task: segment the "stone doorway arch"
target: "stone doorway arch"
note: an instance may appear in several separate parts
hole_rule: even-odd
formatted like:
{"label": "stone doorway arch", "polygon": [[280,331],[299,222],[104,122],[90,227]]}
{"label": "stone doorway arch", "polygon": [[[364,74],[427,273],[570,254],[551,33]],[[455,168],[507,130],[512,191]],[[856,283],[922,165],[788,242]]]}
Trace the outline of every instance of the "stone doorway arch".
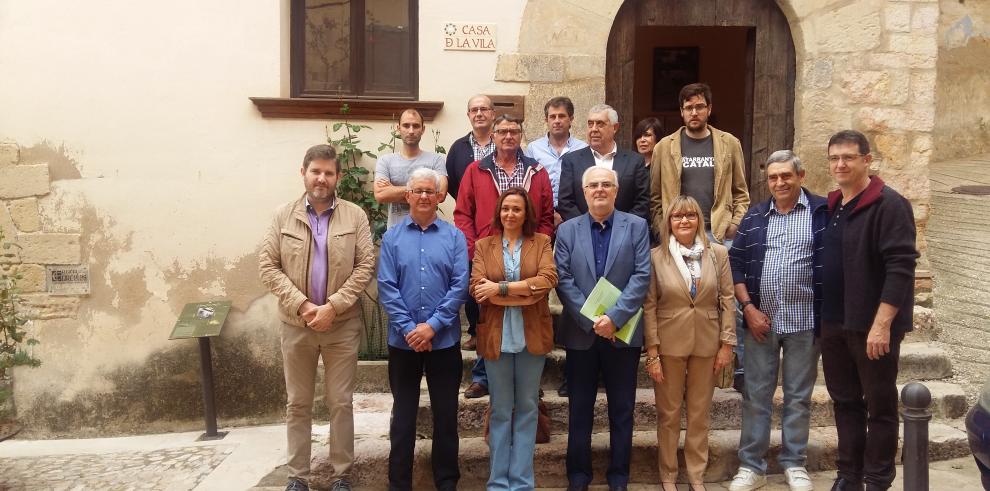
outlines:
{"label": "stone doorway arch", "polygon": [[[653,82],[653,59],[646,50],[667,44],[680,47],[709,43],[701,48],[701,79],[713,87],[714,114],[730,106],[733,113],[722,119],[734,121],[730,129],[741,140],[747,160],[747,174],[752,200],[758,202],[769,196],[760,166],[773,150],[794,148],[795,48],[787,18],[775,2],[763,0],[627,0],[619,7],[609,33],[606,54],[605,100],[627,119],[616,138],[623,142],[630,142],[636,119],[645,115],[661,115],[649,105],[653,90],[642,86]],[[729,63],[705,61],[733,48],[744,59]],[[720,91],[724,97],[731,87],[732,96],[744,99],[720,103]],[[713,36],[721,36],[722,44],[710,42]],[[720,84],[728,88],[719,91]]]}

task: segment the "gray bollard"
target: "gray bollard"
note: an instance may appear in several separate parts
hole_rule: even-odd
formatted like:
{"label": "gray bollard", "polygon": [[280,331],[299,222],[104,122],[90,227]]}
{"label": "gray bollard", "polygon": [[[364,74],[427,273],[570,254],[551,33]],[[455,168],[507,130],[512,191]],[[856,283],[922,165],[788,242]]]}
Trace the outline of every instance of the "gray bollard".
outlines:
{"label": "gray bollard", "polygon": [[928,491],[929,487],[928,460],[928,424],[932,417],[929,408],[931,404],[931,394],[929,390],[924,384],[917,382],[912,382],[903,387],[901,394],[901,400],[903,404],[902,414],[904,425],[904,442],[902,453],[904,491]]}

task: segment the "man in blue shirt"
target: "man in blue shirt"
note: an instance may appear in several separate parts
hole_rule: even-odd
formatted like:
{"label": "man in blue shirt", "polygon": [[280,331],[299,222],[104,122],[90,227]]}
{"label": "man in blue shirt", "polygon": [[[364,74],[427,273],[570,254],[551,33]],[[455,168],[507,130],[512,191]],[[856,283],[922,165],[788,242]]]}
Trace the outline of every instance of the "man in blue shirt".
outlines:
{"label": "man in blue shirt", "polygon": [[774,393],[777,385],[778,371],[782,372],[783,409],[782,414],[782,446],[777,458],[790,491],[811,491],[812,484],[805,467],[810,421],[810,401],[816,378],[819,352],[814,335],[820,326],[822,291],[822,236],[827,220],[826,198],[810,193],[802,187],[805,172],[798,157],[787,149],[770,154],[765,169],[771,199],[752,207],[743,218],[730,251],[735,294],[744,316],[746,354],[742,428],[738,453],[740,461],[739,471],[729,487],[730,491],[752,491],[765,485]]}
{"label": "man in blue shirt", "polygon": [[[525,155],[537,160],[547,169],[550,177],[555,209],[558,202],[559,183],[561,168],[561,159],[567,153],[587,147],[587,143],[571,135],[570,131],[573,120],[574,106],[569,97],[559,96],[551,99],[545,104],[544,111],[548,131],[546,135],[530,143],[525,150]],[[558,226],[562,220],[560,214],[555,212],[554,217],[554,227]]]}
{"label": "man in blue shirt", "polygon": [[[642,322],[637,323],[628,343],[615,337],[615,333],[627,323],[642,306],[649,284],[651,271],[649,226],[644,218],[614,209],[618,191],[618,176],[614,170],[593,165],[584,172],[582,180],[588,212],[566,221],[558,228],[555,256],[559,279],[557,292],[565,309],[556,340],[566,348],[568,362],[566,368],[570,396],[566,466],[570,491],[587,490],[592,478],[591,436],[599,377],[604,383],[608,408],[610,440],[610,461],[605,475],[611,491],[626,491],[629,479],[637,373],[643,340]],[[604,278],[622,292],[616,303],[593,321],[582,315],[580,311],[600,278]]]}
{"label": "man in blue shirt", "polygon": [[390,429],[389,490],[411,490],[417,414],[422,376],[426,374],[433,417],[432,467],[435,486],[439,490],[455,490],[459,478],[457,421],[458,395],[462,374],[459,310],[467,298],[469,276],[466,241],[462,232],[437,216],[436,208],[440,198],[441,176],[430,168],[420,168],[412,172],[407,184],[406,199],[410,206],[410,215],[385,233],[381,246],[378,275],[379,298],[389,317],[389,382],[394,401]]}

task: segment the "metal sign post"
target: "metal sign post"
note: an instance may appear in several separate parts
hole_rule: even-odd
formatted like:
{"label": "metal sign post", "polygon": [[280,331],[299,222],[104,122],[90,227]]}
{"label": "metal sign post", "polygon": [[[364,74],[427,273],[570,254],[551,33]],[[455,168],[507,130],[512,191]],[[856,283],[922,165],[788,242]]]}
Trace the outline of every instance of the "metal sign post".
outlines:
{"label": "metal sign post", "polygon": [[199,441],[223,439],[228,432],[218,432],[213,379],[211,344],[210,338],[219,335],[231,306],[231,301],[210,301],[186,304],[171,334],[169,339],[180,339],[197,338],[199,344],[204,413],[206,432],[196,440]]}

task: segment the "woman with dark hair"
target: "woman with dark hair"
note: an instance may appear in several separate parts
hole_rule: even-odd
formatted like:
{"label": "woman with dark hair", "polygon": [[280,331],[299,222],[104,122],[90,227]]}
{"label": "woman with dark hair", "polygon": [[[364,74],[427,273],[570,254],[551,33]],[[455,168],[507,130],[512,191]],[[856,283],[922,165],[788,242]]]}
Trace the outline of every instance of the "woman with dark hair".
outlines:
{"label": "woman with dark hair", "polygon": [[477,331],[479,356],[485,359],[488,373],[491,409],[489,438],[491,474],[487,484],[488,489],[533,489],[535,485],[533,463],[538,417],[539,386],[546,355],[553,347],[552,325],[548,302],[548,292],[557,285],[557,275],[549,236],[535,232],[537,224],[533,205],[525,189],[512,186],[499,195],[492,224],[497,233],[476,242],[471,277],[471,293],[482,308]]}
{"label": "woman with dark hair", "polygon": [[658,420],[658,451],[662,491],[676,490],[675,482],[678,474],[677,454],[682,404],[685,408],[687,423],[684,450],[686,474],[692,491],[704,491],[703,477],[708,461],[708,433],[716,373],[733,361],[732,347],[736,344],[733,284],[725,246],[708,241],[700,206],[695,199],[683,195],[673,199],[665,210],[659,245],[651,251],[652,274],[648,293],[643,306],[644,333],[647,357],[643,367],[655,382],[655,397]]}
{"label": "woman with dark hair", "polygon": [[659,119],[651,116],[640,121],[636,126],[634,131],[633,140],[636,151],[644,157],[646,166],[649,167],[652,161],[653,150],[660,138],[662,133],[662,125]]}

